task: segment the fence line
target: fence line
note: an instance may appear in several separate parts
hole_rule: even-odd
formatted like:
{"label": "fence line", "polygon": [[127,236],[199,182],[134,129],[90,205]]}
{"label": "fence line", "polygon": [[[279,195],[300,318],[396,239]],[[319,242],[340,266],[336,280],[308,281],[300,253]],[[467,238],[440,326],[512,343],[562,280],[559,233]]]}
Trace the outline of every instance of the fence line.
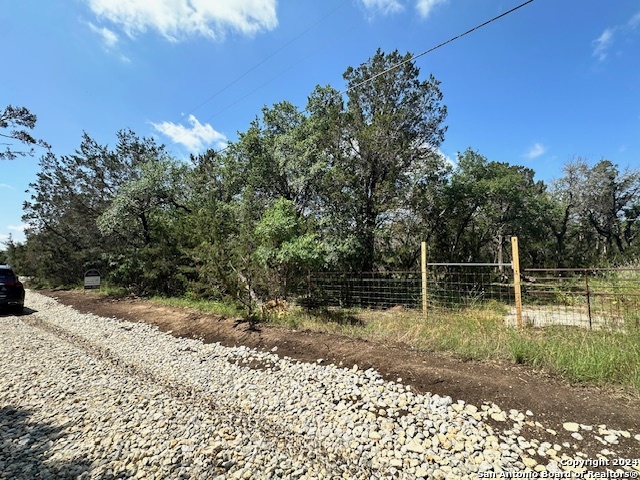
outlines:
{"label": "fence line", "polygon": [[309,277],[309,295],[312,304],[346,308],[361,308],[384,309],[396,307],[419,310],[424,310],[424,289],[426,288],[427,313],[439,308],[460,309],[488,301],[493,301],[514,305],[513,285],[506,274],[500,272],[494,267],[475,268],[473,272],[460,266],[438,266],[428,265],[426,284],[423,280],[423,272],[419,271],[370,272],[362,273],[332,272],[311,273]]}
{"label": "fence line", "polygon": [[396,307],[414,310],[419,314],[426,308],[427,317],[437,320],[439,312],[467,309],[491,302],[503,305],[508,312],[504,321],[509,324],[519,325],[516,292],[516,279],[521,281],[521,317],[523,324],[535,326],[570,325],[593,329],[604,328],[640,328],[640,268],[576,269],[523,269],[521,275],[514,276],[509,264],[456,264],[428,263],[425,271],[404,271],[359,273],[337,272],[319,272],[309,274],[308,295],[312,305],[345,308],[389,309]]}
{"label": "fence line", "polygon": [[525,272],[532,274],[535,280],[524,289],[523,294],[534,324],[574,324],[592,329],[605,327],[620,328],[640,328],[640,268],[623,267],[625,268],[548,268],[526,269]]}

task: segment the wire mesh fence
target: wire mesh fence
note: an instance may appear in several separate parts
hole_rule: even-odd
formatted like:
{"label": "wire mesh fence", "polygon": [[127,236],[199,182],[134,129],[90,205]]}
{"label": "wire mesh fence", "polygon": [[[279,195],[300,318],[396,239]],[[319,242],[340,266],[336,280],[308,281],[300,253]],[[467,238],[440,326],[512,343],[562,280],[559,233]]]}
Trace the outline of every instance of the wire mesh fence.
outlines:
{"label": "wire mesh fence", "polygon": [[591,329],[608,328],[620,329],[631,328],[640,328],[640,268],[631,268],[549,269],[528,269],[524,271],[532,277],[532,282],[523,284],[522,294],[523,300],[523,318],[525,322],[535,326],[558,325],[573,325]]}
{"label": "wire mesh fence", "polygon": [[[458,311],[491,303],[507,312],[504,319],[506,324],[517,325],[516,288],[512,269],[507,265],[475,264],[429,264],[424,282],[421,271],[370,272],[364,273],[330,272],[309,274],[308,295],[311,305],[344,308],[389,309],[399,307],[412,310],[436,320],[440,312]],[[526,269],[519,278],[522,300],[521,318],[524,324],[533,326],[568,325],[592,329],[607,328],[623,329],[640,328],[640,268],[620,269]]]}
{"label": "wire mesh fence", "polygon": [[421,308],[422,296],[421,291],[422,287],[420,271],[397,271],[393,272],[368,272],[364,273],[332,272],[312,273],[309,278],[309,295],[314,305],[346,308],[360,308],[385,309],[400,306],[410,309]]}
{"label": "wire mesh fence", "polygon": [[492,301],[513,305],[514,301],[513,284],[510,279],[510,272],[505,269],[486,265],[472,267],[452,264],[448,265],[434,264],[429,266],[424,284],[421,271],[372,272],[362,273],[330,272],[312,273],[309,278],[309,295],[314,305],[349,308],[387,309],[397,307],[420,310],[423,308],[423,286],[428,313],[440,308],[451,309],[461,309],[476,305],[481,302]]}
{"label": "wire mesh fence", "polygon": [[427,304],[430,309],[453,309],[458,310],[477,306],[482,303],[493,302],[509,305],[514,305],[515,299],[512,278],[512,272],[510,267],[486,264],[431,264],[428,266],[426,287],[427,293]]}

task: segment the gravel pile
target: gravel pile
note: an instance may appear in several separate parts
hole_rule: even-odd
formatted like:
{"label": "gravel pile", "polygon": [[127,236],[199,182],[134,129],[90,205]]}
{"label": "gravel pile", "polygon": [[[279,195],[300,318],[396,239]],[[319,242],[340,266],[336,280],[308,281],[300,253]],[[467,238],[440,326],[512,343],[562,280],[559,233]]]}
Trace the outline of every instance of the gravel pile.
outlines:
{"label": "gravel pile", "polygon": [[[281,478],[327,479],[438,478],[476,478],[496,472],[586,472],[592,468],[575,450],[525,437],[521,433],[532,412],[503,411],[494,405],[474,406],[435,395],[417,395],[401,383],[385,382],[375,370],[344,369],[331,365],[301,363],[277,354],[171,337],[151,326],[82,314],[45,296],[28,291],[28,305],[36,314],[0,318],[0,479],[113,478],[166,479],[258,479]],[[618,439],[631,437],[633,433],[603,430],[603,444],[613,448]],[[580,437],[593,427],[568,422],[563,428]],[[613,468],[634,476],[640,468],[632,464]],[[640,434],[635,437],[640,451]]]}

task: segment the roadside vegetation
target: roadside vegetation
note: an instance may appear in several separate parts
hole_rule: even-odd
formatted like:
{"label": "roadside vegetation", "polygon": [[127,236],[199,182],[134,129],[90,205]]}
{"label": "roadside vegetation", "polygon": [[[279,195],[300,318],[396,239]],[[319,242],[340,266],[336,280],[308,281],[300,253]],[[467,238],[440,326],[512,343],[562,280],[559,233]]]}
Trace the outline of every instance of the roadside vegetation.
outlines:
{"label": "roadside vegetation", "polygon": [[[60,156],[49,151],[40,158],[40,171],[29,187],[30,199],[24,204],[26,242],[7,241],[4,255],[17,271],[43,285],[76,285],[87,269],[96,268],[109,283],[138,295],[185,296],[240,304],[251,310],[270,299],[294,297],[306,288],[308,271],[368,272],[417,269],[422,241],[427,241],[430,262],[483,262],[508,261],[511,235],[519,238],[521,267],[595,267],[636,263],[640,258],[640,171],[622,169],[611,160],[568,159],[562,177],[548,184],[536,179],[533,168],[489,159],[470,147],[452,161],[439,152],[446,133],[447,109],[439,80],[421,73],[409,54],[378,52],[356,68],[350,67],[343,73],[344,87],[316,86],[302,108],[285,100],[264,108],[236,140],[220,151],[209,150],[185,160],[173,158],[164,146],[127,130],[117,132],[114,145],[102,145],[85,132],[76,152]],[[11,108],[17,125],[27,112]],[[31,116],[22,123],[31,128]]]}
{"label": "roadside vegetation", "polygon": [[589,331],[581,328],[561,326],[519,329],[503,325],[507,310],[497,304],[478,308],[473,308],[460,312],[441,312],[425,319],[420,313],[391,311],[345,311],[338,314],[327,312],[311,314],[302,311],[282,316],[271,316],[270,322],[292,328],[335,333],[385,343],[401,343],[424,351],[449,353],[466,360],[499,361],[528,365],[555,374],[572,382],[600,385],[618,385],[640,394],[640,330],[633,328],[625,332],[607,330]]}
{"label": "roadside vegetation", "polygon": [[[274,299],[296,299],[306,292],[309,271],[360,272],[414,270],[419,266],[421,241],[427,241],[430,262],[507,262],[510,235],[519,237],[521,267],[590,267],[637,264],[640,259],[640,172],[621,168],[611,160],[574,158],[566,162],[562,177],[548,184],[536,179],[532,167],[488,159],[471,147],[450,160],[439,151],[446,134],[447,109],[438,79],[421,73],[409,54],[377,51],[368,61],[344,71],[344,87],[316,86],[303,108],[285,100],[264,108],[233,143],[220,151],[209,150],[185,160],[172,157],[164,146],[127,130],[117,132],[114,145],[102,145],[85,132],[75,153],[55,155],[45,143],[27,135],[36,120],[27,110],[7,107],[0,128],[20,145],[45,147],[37,177],[29,186],[30,199],[24,204],[26,242],[7,241],[0,257],[37,286],[77,285],[87,270],[97,268],[113,293],[158,298],[173,305],[186,305],[227,316],[245,316],[295,328],[317,329],[388,342],[402,342],[425,350],[453,352],[468,359],[500,359],[542,367],[576,381],[609,382],[638,388],[638,332],[623,335],[612,332],[589,333],[565,328],[518,331],[502,327],[500,307],[490,306],[425,320],[403,311],[370,312],[366,311],[264,313],[262,307]],[[14,149],[0,158],[13,162],[33,153]]]}
{"label": "roadside vegetation", "polygon": [[[461,311],[439,311],[425,317],[420,311],[393,309],[383,311],[359,309],[327,309],[307,310],[299,307],[265,313],[261,319],[266,323],[283,328],[336,334],[386,344],[398,344],[424,351],[452,355],[465,360],[512,363],[530,366],[574,383],[621,388],[640,396],[640,330],[633,325],[626,331],[604,329],[591,331],[576,327],[558,326],[519,329],[505,326],[506,307],[495,302]],[[165,305],[193,308],[205,312],[228,316],[242,316],[247,314],[237,309],[233,315],[233,306],[212,302],[156,298],[152,300]]]}

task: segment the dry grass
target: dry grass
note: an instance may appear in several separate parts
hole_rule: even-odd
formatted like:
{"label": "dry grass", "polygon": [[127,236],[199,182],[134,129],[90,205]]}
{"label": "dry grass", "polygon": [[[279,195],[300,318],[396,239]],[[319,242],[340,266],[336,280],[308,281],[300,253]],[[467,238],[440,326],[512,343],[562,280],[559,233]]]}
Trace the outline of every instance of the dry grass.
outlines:
{"label": "dry grass", "polygon": [[[640,394],[640,328],[629,328],[624,332],[605,328],[595,331],[569,326],[530,327],[519,329],[504,324],[510,308],[496,302],[489,302],[458,310],[433,310],[426,316],[419,311],[396,308],[382,311],[361,309],[324,309],[309,311],[294,306],[287,312],[263,312],[262,321],[288,328],[336,334],[385,343],[400,343],[423,351],[447,353],[468,360],[498,360],[528,365],[554,372],[572,382],[590,384],[619,386]],[[154,301],[175,306],[186,306],[227,316],[243,316],[243,311],[236,306],[223,303],[189,299],[156,299]]]}
{"label": "dry grass", "polygon": [[353,309],[347,310],[322,310],[311,312],[294,309],[285,316],[269,319],[272,323],[292,328],[331,333],[387,343],[401,343],[423,351],[446,352],[468,360],[500,360],[529,365],[555,372],[568,380],[581,383],[624,386],[640,394],[640,330],[634,329],[626,333],[610,330],[589,331],[575,327],[515,328],[506,326],[504,320],[508,312],[507,306],[495,303],[489,303],[457,311],[433,311],[426,317],[417,311],[396,309],[381,311]]}

